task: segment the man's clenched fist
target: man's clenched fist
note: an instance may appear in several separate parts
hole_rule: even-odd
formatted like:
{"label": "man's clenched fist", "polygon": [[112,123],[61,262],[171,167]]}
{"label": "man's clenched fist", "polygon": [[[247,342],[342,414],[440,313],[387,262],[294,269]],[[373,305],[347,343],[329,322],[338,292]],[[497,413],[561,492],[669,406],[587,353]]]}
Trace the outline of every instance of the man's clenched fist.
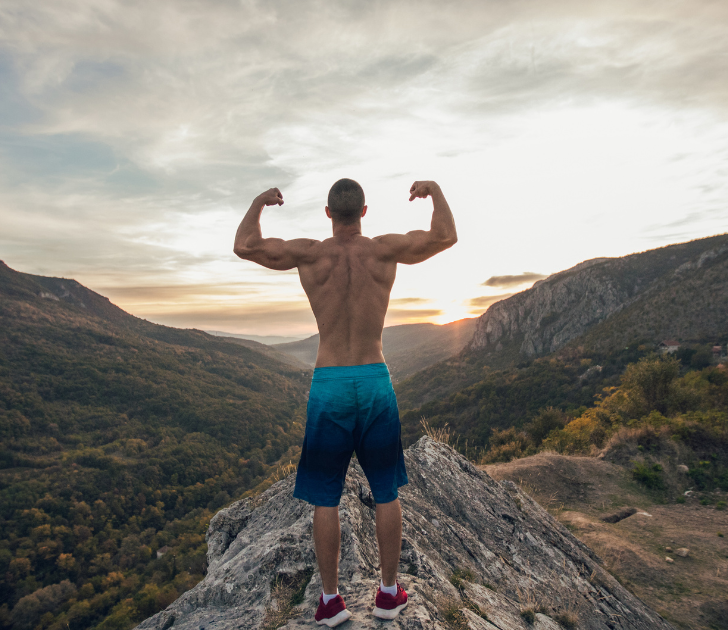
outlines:
{"label": "man's clenched fist", "polygon": [[259,195],[257,199],[265,206],[280,205],[284,203],[283,199],[282,194],[278,188],[272,188]]}
{"label": "man's clenched fist", "polygon": [[435,189],[440,187],[433,181],[415,181],[410,189],[410,195],[409,202],[417,198],[425,198],[431,195]]}

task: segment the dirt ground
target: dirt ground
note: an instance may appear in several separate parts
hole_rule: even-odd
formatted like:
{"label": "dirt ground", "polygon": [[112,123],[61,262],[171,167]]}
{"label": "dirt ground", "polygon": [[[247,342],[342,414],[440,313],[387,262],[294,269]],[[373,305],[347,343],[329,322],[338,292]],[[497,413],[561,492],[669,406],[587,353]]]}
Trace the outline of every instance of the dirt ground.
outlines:
{"label": "dirt ground", "polygon": [[[728,511],[699,503],[701,498],[692,494],[682,503],[666,503],[662,497],[645,489],[632,480],[630,471],[597,458],[566,456],[550,453],[539,454],[504,464],[480,466],[497,480],[509,479],[519,485],[602,558],[605,567],[628,589],[678,628],[697,630],[728,630]],[[615,514],[625,508],[635,508],[637,512],[615,523],[604,522],[600,518]],[[690,550],[686,558],[674,553],[681,548]],[[727,499],[724,493],[712,500]]]}

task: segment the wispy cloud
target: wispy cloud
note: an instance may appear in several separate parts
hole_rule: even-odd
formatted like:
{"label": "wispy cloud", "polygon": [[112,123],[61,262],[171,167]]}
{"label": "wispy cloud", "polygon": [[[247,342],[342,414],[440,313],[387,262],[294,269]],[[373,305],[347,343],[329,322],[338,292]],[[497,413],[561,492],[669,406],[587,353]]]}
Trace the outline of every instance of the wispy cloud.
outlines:
{"label": "wispy cloud", "polygon": [[547,277],[546,275],[532,272],[524,272],[518,275],[511,275],[493,276],[487,279],[483,284],[483,286],[492,287],[512,287],[528,283],[532,283],[543,278]]}
{"label": "wispy cloud", "polygon": [[[508,3],[395,0],[385,3],[328,3],[321,0],[210,0],[137,2],[66,0],[44,3],[3,0],[0,15],[0,251],[9,264],[24,271],[69,276],[112,293],[132,312],[146,299],[164,305],[156,314],[198,327],[206,316],[185,307],[208,284],[218,288],[242,280],[263,285],[254,298],[263,306],[304,300],[294,276],[276,276],[233,259],[231,238],[246,206],[257,193],[273,184],[285,190],[287,205],[264,215],[264,234],[325,238],[330,232],[322,213],[327,187],[340,176],[352,176],[364,182],[371,211],[364,229],[370,234],[428,226],[428,204],[405,201],[410,181],[430,176],[441,182],[455,213],[461,239],[454,250],[417,270],[400,273],[389,319],[446,317],[441,301],[480,300],[482,278],[498,269],[485,286],[509,289],[521,268],[562,269],[593,256],[620,255],[675,238],[693,238],[719,232],[728,221],[728,181],[724,173],[728,144],[728,85],[723,72],[728,52],[728,3],[698,0],[643,5],[625,0],[518,0]],[[269,306],[281,333],[290,325],[313,326],[309,315],[279,314]],[[211,306],[226,313],[228,296],[213,288],[206,294]]]}

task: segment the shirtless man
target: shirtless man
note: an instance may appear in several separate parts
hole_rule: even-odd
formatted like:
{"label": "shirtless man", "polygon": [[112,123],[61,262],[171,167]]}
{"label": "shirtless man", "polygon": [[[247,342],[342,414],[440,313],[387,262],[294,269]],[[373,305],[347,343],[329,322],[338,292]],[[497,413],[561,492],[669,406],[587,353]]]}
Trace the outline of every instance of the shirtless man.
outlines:
{"label": "shirtless man", "polygon": [[332,221],[333,236],[323,241],[302,238],[287,241],[261,236],[260,217],[265,206],[283,205],[282,193],[275,187],[257,196],[237,230],[233,252],[238,256],[274,270],[298,269],[300,280],[317,321],[320,339],[308,405],[306,431],[293,495],[314,505],[313,536],[323,589],[315,619],[319,625],[336,626],[352,616],[338,592],[338,567],[340,548],[340,528],[338,508],[351,455],[354,451],[368,479],[376,506],[376,527],[382,577],[375,601],[374,616],[393,620],[407,604],[407,594],[396,580],[401,548],[401,510],[397,488],[407,483],[397,403],[382,350],[382,330],[398,263],[418,264],[458,242],[454,220],[440,187],[433,181],[415,181],[410,190],[410,199],[432,197],[434,207],[430,229],[368,238],[362,235],[361,220],[368,212],[362,187],[351,179],[341,179],[331,187],[325,212]]}

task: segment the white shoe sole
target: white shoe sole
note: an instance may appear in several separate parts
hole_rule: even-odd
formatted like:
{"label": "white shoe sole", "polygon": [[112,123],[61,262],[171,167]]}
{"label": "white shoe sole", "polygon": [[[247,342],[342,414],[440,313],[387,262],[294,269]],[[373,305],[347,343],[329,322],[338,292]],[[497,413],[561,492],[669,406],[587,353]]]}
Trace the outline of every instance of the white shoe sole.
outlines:
{"label": "white shoe sole", "polygon": [[374,616],[381,619],[390,620],[394,619],[407,605],[408,602],[405,603],[393,609],[388,610],[375,607],[373,612]]}
{"label": "white shoe sole", "polygon": [[329,627],[334,627],[348,620],[353,614],[347,609],[345,609],[333,617],[327,619],[323,619],[317,622],[318,625],[325,625]]}

